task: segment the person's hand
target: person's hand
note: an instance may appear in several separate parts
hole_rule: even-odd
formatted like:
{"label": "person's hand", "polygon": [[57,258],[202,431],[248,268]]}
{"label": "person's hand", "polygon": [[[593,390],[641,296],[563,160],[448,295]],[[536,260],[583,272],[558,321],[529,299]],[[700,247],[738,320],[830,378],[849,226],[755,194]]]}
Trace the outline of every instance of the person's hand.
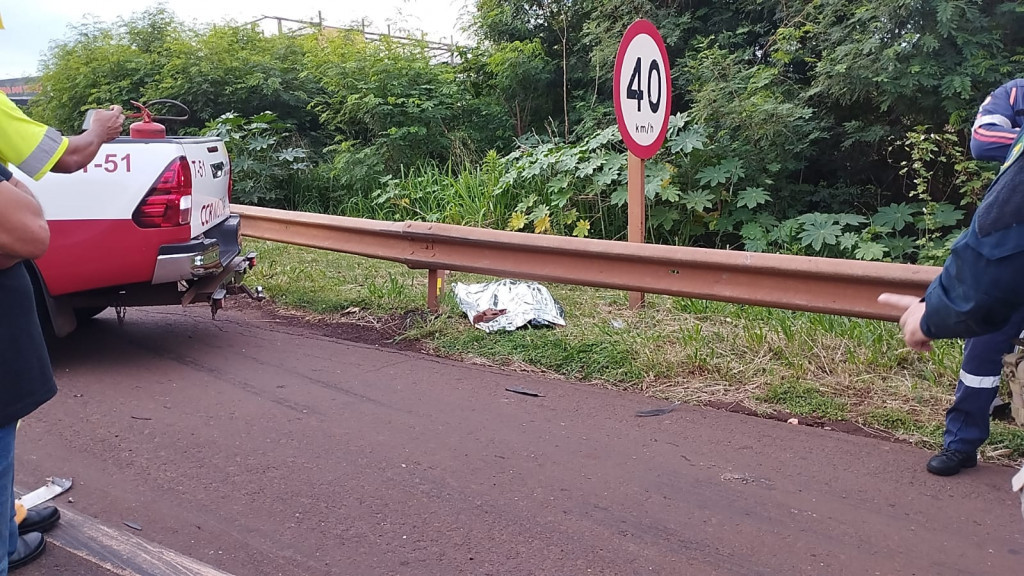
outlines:
{"label": "person's hand", "polygon": [[121,135],[125,118],[123,110],[120,106],[114,105],[108,110],[96,110],[93,113],[89,130],[94,131],[101,137],[103,142],[108,142],[116,138]]}
{"label": "person's hand", "polygon": [[886,304],[903,311],[899,323],[905,343],[912,349],[921,352],[926,352],[932,350],[931,339],[924,335],[920,325],[927,305],[916,296],[903,294],[883,293],[877,299],[878,303]]}

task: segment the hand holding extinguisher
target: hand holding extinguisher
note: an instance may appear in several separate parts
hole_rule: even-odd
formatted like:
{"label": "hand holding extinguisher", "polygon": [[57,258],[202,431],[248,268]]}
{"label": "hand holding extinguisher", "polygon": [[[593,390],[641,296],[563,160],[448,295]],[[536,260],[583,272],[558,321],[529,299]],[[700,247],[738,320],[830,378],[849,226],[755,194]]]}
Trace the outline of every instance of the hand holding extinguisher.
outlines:
{"label": "hand holding extinguisher", "polygon": [[[145,105],[135,101],[130,102],[141,111],[125,115],[121,106],[113,105],[108,110],[96,109],[88,110],[82,128],[86,131],[91,131],[100,135],[103,142],[108,142],[121,135],[125,118],[140,118],[141,121],[131,124],[129,130],[131,138],[146,139],[161,139],[166,137],[166,130],[164,126],[153,120],[185,120],[189,118],[190,111],[182,103],[172,100],[162,99],[152,101]],[[184,116],[161,116],[153,115],[148,108],[155,104],[171,103],[186,111]]]}
{"label": "hand holding extinguisher", "polygon": [[116,138],[121,134],[125,117],[123,110],[120,106],[114,105],[106,110],[88,110],[84,127],[88,131],[92,132],[97,135],[101,142],[108,142]]}
{"label": "hand holding extinguisher", "polygon": [[[161,124],[154,121],[154,118],[162,120],[186,120],[189,116],[189,109],[179,102],[167,99],[152,100],[146,105],[134,101],[130,102],[141,110],[141,112],[128,114],[126,118],[141,118],[141,121],[131,124],[129,129],[131,138],[142,139],[162,139],[166,137],[166,128]],[[152,114],[148,108],[156,104],[162,104],[169,103],[174,104],[185,111],[185,116],[176,117],[170,116],[156,116]]]}

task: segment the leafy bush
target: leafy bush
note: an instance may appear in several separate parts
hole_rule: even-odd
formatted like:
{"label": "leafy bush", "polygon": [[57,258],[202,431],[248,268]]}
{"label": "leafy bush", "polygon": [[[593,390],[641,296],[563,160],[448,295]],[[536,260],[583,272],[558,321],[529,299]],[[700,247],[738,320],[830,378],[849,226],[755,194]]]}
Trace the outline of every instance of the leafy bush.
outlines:
{"label": "leafy bush", "polygon": [[[702,126],[691,123],[687,114],[672,115],[663,151],[646,164],[645,177],[649,240],[655,242],[868,260],[940,263],[964,224],[966,212],[941,198],[938,202],[925,193],[931,184],[928,163],[950,161],[920,144],[932,140],[913,137],[903,143],[917,160],[904,166],[908,184],[916,186],[922,201],[893,203],[870,210],[836,213],[811,212],[802,213],[775,201],[777,185],[762,174],[772,167],[758,166],[754,177],[748,176],[748,160],[719,156],[709,143]],[[626,230],[625,205],[627,201],[626,155],[615,125],[580,144],[572,145],[534,142],[505,157],[507,172],[496,187],[500,194],[516,190],[522,198],[506,225],[508,229],[585,236],[595,231],[602,238],[623,238]],[[983,168],[978,162],[959,161],[957,181],[964,187],[947,195],[963,195],[967,204],[984,181]]]}
{"label": "leafy bush", "polygon": [[497,144],[493,136],[500,123],[496,116],[498,110],[490,101],[471,98],[458,68],[447,64],[433,62],[429,47],[424,43],[397,42],[386,38],[370,44],[358,36],[338,34],[321,38],[319,49],[307,53],[306,65],[309,75],[324,87],[323,93],[312,102],[312,108],[319,113],[322,124],[333,133],[335,144],[350,144],[349,148],[335,149],[343,153],[369,146],[382,165],[396,169],[431,160],[446,165],[450,159],[457,165],[478,161],[482,155],[478,150],[486,150]]}
{"label": "leafy bush", "polygon": [[86,109],[118,104],[129,111],[131,102],[167,98],[179,100],[190,109],[191,119],[184,125],[168,125],[169,130],[195,131],[222,114],[233,112],[243,116],[253,116],[268,110],[306,133],[317,129],[316,116],[306,108],[320,87],[303,74],[302,63],[308,43],[287,36],[265,37],[254,29],[227,24],[194,28],[186,26],[164,7],[146,9],[128,19],[121,18],[111,23],[89,22],[78,25],[69,37],[54,44],[42,62],[41,93],[30,105],[33,117],[66,132],[77,133]]}
{"label": "leafy bush", "polygon": [[278,120],[273,113],[267,112],[248,119],[230,113],[223,115],[207,125],[205,135],[223,139],[230,157],[233,183],[233,200],[245,204],[284,207],[288,192],[294,189],[307,175],[310,169],[307,151],[291,131],[291,126]]}
{"label": "leafy bush", "polygon": [[312,28],[308,34],[269,36],[231,22],[206,26],[187,26],[161,7],[110,23],[84,22],[51,48],[43,65],[42,94],[30,105],[33,116],[66,131],[76,131],[85,108],[162,97],[179,99],[194,112],[193,122],[170,129],[192,134],[207,128],[227,135],[235,165],[238,200],[268,205],[388,219],[424,219],[532,232],[623,239],[626,231],[626,155],[613,124],[611,68],[622,31],[637,15],[653,20],[665,39],[673,76],[672,120],[664,149],[645,166],[649,242],[876,260],[939,263],[982,197],[996,167],[971,160],[967,152],[967,125],[985,94],[1015,74],[1024,54],[1024,10],[1015,2],[955,0],[874,3],[863,0],[703,3],[643,0],[478,0],[470,25],[477,44],[442,54],[431,43],[384,37],[371,43],[362,33]]}

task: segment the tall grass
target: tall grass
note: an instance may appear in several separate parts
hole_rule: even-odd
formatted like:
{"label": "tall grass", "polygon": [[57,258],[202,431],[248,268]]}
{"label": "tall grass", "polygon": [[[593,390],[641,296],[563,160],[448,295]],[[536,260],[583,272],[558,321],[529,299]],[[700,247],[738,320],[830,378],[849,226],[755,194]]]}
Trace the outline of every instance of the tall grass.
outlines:
{"label": "tall grass", "polygon": [[446,165],[429,162],[410,168],[402,168],[397,177],[381,176],[375,185],[354,187],[350,179],[339,176],[331,167],[322,166],[291,182],[287,195],[287,209],[390,221],[412,220],[501,229],[507,225],[518,203],[513,192],[498,192],[498,184],[504,173],[500,160],[493,154],[478,165],[468,164],[458,167],[450,163]]}
{"label": "tall grass", "polygon": [[627,221],[625,207],[616,207],[607,195],[593,190],[574,193],[571,206],[555,197],[559,194],[542,179],[536,178],[519,182],[512,187],[500,185],[509,167],[493,151],[478,164],[464,164],[425,162],[410,168],[401,167],[395,176],[381,174],[353,176],[344,173],[355,161],[347,160],[319,165],[294,177],[285,184],[284,209],[389,221],[424,221],[496,229],[508,229],[516,212],[529,220],[521,229],[528,232],[534,230],[533,222],[546,210],[550,218],[551,233],[570,234],[580,220],[588,223],[587,236],[608,239],[625,239]]}

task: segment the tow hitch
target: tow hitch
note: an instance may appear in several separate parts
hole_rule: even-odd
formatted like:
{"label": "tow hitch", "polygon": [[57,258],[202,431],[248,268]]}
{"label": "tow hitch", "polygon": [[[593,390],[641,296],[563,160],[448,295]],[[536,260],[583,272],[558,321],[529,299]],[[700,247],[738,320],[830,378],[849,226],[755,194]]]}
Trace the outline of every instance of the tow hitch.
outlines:
{"label": "tow hitch", "polygon": [[254,250],[241,257],[237,259],[233,270],[223,288],[218,288],[211,296],[210,300],[212,317],[216,319],[217,312],[223,308],[223,300],[226,295],[244,295],[255,301],[263,301],[265,297],[263,286],[257,286],[252,290],[241,281],[245,274],[256,266],[257,254]]}
{"label": "tow hitch", "polygon": [[262,285],[251,289],[243,284],[242,280],[248,271],[255,266],[257,257],[256,252],[250,252],[244,256],[235,257],[218,275],[202,279],[193,285],[184,295],[182,299],[182,305],[187,306],[194,302],[209,301],[212,317],[216,319],[217,312],[223,308],[225,295],[243,294],[256,301],[263,301],[265,297]]}

